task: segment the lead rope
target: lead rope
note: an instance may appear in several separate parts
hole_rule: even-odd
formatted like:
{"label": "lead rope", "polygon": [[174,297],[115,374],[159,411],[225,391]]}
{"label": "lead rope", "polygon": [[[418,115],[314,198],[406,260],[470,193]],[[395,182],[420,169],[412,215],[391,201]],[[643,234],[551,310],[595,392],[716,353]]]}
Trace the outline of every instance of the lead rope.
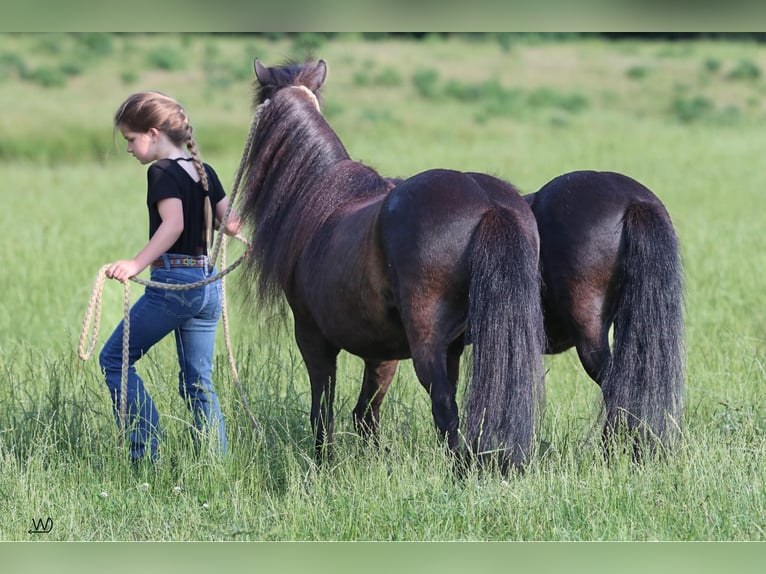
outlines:
{"label": "lead rope", "polygon": [[[251,149],[256,130],[261,114],[271,100],[266,100],[256,108],[246,142],[241,159],[232,188],[231,197],[221,221],[219,225],[219,229],[224,228],[227,220],[233,208],[235,198],[238,193],[245,165]],[[225,234],[220,232],[217,236],[209,259],[214,267],[218,253],[225,238]]]}
{"label": "lead rope", "polygon": [[[97,340],[101,316],[102,296],[103,287],[106,277],[106,271],[110,264],[106,264],[99,269],[87,307],[78,346],[78,355],[83,360],[89,359],[93,354]],[[124,399],[127,389],[127,379],[129,360],[129,336],[130,324],[129,320],[130,300],[130,287],[128,282],[124,282],[124,306],[121,383],[119,413],[120,429],[125,429],[127,417],[127,403]],[[94,325],[93,334],[86,348],[87,333],[92,320]],[[120,432],[118,439],[118,446],[122,448],[124,441],[124,432]]]}
{"label": "lead rope", "polygon": [[[270,101],[266,100],[256,108],[251,124],[232,188],[230,200],[219,224],[219,229],[212,252],[208,261],[212,263],[211,268],[215,267],[219,251],[221,255],[221,267],[226,268],[226,250],[227,240],[223,231],[234,204],[236,196],[239,190],[247,159],[250,153],[258,123],[262,112]],[[222,318],[226,351],[233,377],[243,406],[256,435],[261,434],[260,426],[251,410],[238,373],[234,356],[231,340],[228,316],[228,306],[226,292],[226,280],[224,275],[222,279]],[[238,261],[247,254],[252,246],[244,239],[249,248]],[[239,233],[236,238],[243,240]]]}
{"label": "lead rope", "polygon": [[[216,239],[210,269],[214,267],[220,249],[224,269],[220,272],[195,283],[176,285],[144,280],[136,276],[128,278],[141,285],[169,290],[181,291],[202,287],[218,280],[222,280],[222,317],[226,350],[233,377],[242,403],[256,433],[260,434],[260,428],[250,408],[240,380],[233,352],[230,334],[225,286],[225,276],[239,266],[250,251],[251,245],[242,235],[238,234],[234,237],[248,245],[248,249],[230,266],[226,268],[226,244],[221,230]],[[78,346],[78,356],[84,361],[92,357],[97,343],[100,326],[103,288],[109,263],[101,267],[98,271],[85,313]],[[124,443],[124,433],[127,423],[127,404],[126,397],[129,365],[130,297],[130,282],[124,281],[124,304],[121,381],[119,419],[121,433],[117,442],[121,448]],[[229,203],[220,223],[219,229],[225,229],[226,222],[231,212],[261,113],[269,102],[268,99],[256,109],[232,190]]]}

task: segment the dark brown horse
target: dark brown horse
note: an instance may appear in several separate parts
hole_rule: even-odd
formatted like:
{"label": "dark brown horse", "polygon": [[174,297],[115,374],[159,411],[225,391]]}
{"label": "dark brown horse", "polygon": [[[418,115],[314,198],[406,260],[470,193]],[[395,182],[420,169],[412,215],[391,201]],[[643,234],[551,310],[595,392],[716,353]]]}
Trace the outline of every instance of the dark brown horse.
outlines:
{"label": "dark brown horse", "polygon": [[[587,373],[601,387],[605,408],[604,438],[623,428],[635,438],[633,454],[640,455],[644,446],[671,445],[680,429],[684,395],[683,276],[677,236],[665,207],[649,189],[627,176],[610,172],[578,171],[558,176],[536,192],[525,197],[536,217],[541,242],[542,290],[548,354],[558,353],[574,346]],[[611,349],[608,334],[613,325]]]}
{"label": "dark brown horse", "polygon": [[411,357],[419,381],[430,394],[434,423],[453,453],[460,447],[456,390],[460,359],[467,339],[473,343],[472,375],[466,391],[464,431],[468,448],[474,452],[498,452],[502,463],[524,464],[532,452],[543,387],[542,357],[544,346],[543,318],[539,294],[539,240],[534,215],[514,187],[491,176],[440,169],[425,171],[394,186],[370,168],[352,160],[320,112],[315,95],[325,80],[326,64],[322,61],[268,68],[256,60],[255,69],[259,86],[257,104],[264,104],[248,158],[242,213],[254,230],[249,269],[257,275],[258,293],[264,302],[274,302],[284,295],[293,313],[296,342],[305,362],[311,383],[311,424],[316,436],[317,457],[332,440],[337,355],[344,349],[365,361],[363,384],[353,415],[358,429],[365,434],[376,430],[381,403],[400,359]]}

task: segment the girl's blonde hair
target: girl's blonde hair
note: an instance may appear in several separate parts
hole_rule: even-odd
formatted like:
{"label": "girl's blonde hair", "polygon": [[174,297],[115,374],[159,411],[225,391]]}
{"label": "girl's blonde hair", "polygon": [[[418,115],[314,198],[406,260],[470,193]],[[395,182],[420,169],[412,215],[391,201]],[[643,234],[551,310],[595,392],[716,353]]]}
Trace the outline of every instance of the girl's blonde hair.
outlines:
{"label": "girl's blonde hair", "polygon": [[[150,91],[131,94],[120,106],[114,116],[114,127],[123,126],[132,131],[144,133],[155,127],[177,145],[185,145],[190,153],[194,167],[198,174],[204,190],[208,193],[209,187],[207,173],[204,167],[197,144],[193,136],[193,129],[184,108],[173,98],[160,92]],[[210,238],[212,223],[212,210],[209,198],[207,195],[205,199],[206,237],[206,244],[210,246]]]}

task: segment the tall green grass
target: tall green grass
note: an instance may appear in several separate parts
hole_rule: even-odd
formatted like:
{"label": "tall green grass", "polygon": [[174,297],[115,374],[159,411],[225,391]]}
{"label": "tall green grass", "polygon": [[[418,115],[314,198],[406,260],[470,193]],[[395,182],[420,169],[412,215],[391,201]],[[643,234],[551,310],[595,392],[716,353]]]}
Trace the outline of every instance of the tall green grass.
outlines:
{"label": "tall green grass", "polygon": [[[324,41],[315,53],[330,63],[324,102],[327,117],[352,155],[389,175],[404,176],[436,166],[494,172],[530,192],[564,171],[587,168],[622,171],[651,187],[667,205],[681,239],[687,283],[688,398],[683,441],[672,458],[637,466],[620,458],[605,464],[598,447],[598,389],[585,375],[574,352],[547,358],[547,400],[538,453],[527,472],[503,477],[491,471],[455,476],[432,426],[429,401],[407,361],[402,364],[383,407],[380,449],[368,448],[354,432],[350,419],[363,369],[358,358],[340,355],[335,459],[318,469],[312,462],[308,380],[284,311],[248,307],[237,271],[229,282],[232,328],[245,396],[260,427],[254,430],[226,361],[222,337],[218,342],[215,377],[230,437],[231,455],[222,461],[194,452],[189,440],[189,418],[177,393],[173,344],[165,340],[138,364],[159,409],[166,436],[161,460],[155,467],[134,469],[119,452],[111,406],[95,360],[80,362],[75,351],[85,307],[96,271],[105,262],[134,254],[146,242],[145,171],[113,139],[110,114],[129,91],[158,88],[184,100],[204,154],[226,182],[232,182],[252,112],[249,68],[255,55],[269,65],[316,43],[317,39],[174,35],[138,36],[0,35],[0,105],[14,113],[0,115],[0,157],[4,188],[0,195],[4,271],[0,276],[0,540],[253,540],[761,540],[765,539],[766,359],[762,269],[766,266],[762,156],[766,81],[752,69],[764,69],[766,53],[758,44],[692,43],[682,49],[663,43],[607,43],[589,40],[543,43],[450,40],[365,42],[349,35]],[[62,66],[88,49],[80,70],[61,85],[45,85],[19,71],[43,65]],[[122,317],[122,286],[108,281],[104,294],[101,343]],[[161,66],[150,57],[169,45],[187,55],[182,66]],[[29,535],[32,520],[51,516],[54,528],[48,535]],[[709,103],[693,113],[681,112],[673,103],[700,97]],[[574,95],[581,104],[561,106]]]}

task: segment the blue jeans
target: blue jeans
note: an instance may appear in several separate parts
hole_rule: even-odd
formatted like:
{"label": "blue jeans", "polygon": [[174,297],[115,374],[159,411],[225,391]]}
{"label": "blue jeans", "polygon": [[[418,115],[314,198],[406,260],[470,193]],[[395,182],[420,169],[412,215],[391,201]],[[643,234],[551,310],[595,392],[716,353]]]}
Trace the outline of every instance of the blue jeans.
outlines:
{"label": "blue jeans", "polygon": [[[148,454],[154,460],[157,456],[160,433],[159,416],[154,404],[135,368],[135,363],[154,345],[172,331],[175,335],[179,366],[179,392],[193,416],[194,426],[203,436],[214,433],[213,439],[220,454],[225,454],[227,445],[224,422],[211,377],[213,355],[217,324],[221,314],[222,290],[220,281],[182,292],[147,286],[144,293],[130,309],[128,377],[126,397],[127,405],[127,439],[132,460],[141,459]],[[123,331],[124,320],[117,327],[104,346],[99,359],[113,403],[115,416],[119,426],[119,411],[121,388]],[[170,268],[165,255],[165,267],[151,270],[151,281],[173,284],[187,284],[199,281],[206,277],[204,268]],[[200,433],[194,431],[195,441]]]}

